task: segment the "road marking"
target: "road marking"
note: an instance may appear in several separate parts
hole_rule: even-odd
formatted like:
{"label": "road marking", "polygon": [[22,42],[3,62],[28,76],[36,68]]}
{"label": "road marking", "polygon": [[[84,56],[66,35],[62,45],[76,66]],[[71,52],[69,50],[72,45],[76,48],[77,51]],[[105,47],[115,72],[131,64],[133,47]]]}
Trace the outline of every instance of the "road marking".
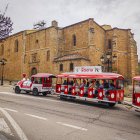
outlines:
{"label": "road marking", "polygon": [[28,98],[38,100],[45,100],[46,102],[46,100],[54,102],[60,102],[61,104],[61,101],[51,100],[53,99],[48,99],[44,98],[46,99],[42,98],[38,97],[38,98],[30,96],[25,95],[21,93],[22,94],[15,94],[11,92],[0,92],[0,94],[6,94],[11,96],[15,96]]}
{"label": "road marking", "polygon": [[25,115],[36,118],[43,120],[47,120],[47,118],[42,117],[30,114],[26,114],[25,112]]}
{"label": "road marking", "polygon": [[81,127],[69,124],[68,124],[61,122],[55,122],[58,124],[62,125],[73,128],[78,129],[83,131],[87,131],[88,129]]}
{"label": "road marking", "polygon": [[17,113],[19,111],[8,108],[2,108],[8,111],[15,112]]}
{"label": "road marking", "polygon": [[118,137],[115,137],[115,140],[126,140],[126,139]]}
{"label": "road marking", "polygon": [[4,119],[5,118],[0,118],[0,133],[2,131],[11,135],[12,135],[12,133],[10,129]]}
{"label": "road marking", "polygon": [[0,108],[0,110],[5,116],[9,121],[12,126],[15,130],[17,134],[21,140],[28,140],[26,136],[22,130],[19,126],[9,114],[9,113],[2,108]]}

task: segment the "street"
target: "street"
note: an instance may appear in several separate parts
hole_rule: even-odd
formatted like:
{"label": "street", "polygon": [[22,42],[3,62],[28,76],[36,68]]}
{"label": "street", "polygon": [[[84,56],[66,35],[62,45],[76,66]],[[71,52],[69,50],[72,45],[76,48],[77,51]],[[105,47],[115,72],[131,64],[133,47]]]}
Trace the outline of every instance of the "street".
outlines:
{"label": "street", "polygon": [[36,97],[32,95],[24,94],[15,94],[12,90],[3,92],[5,91],[0,90],[0,107],[5,109],[8,112],[21,128],[29,140],[83,140],[87,139],[87,140],[91,139],[100,140],[102,139],[107,140],[135,140],[139,139],[140,135],[140,113],[137,113],[132,109],[127,108],[123,105],[119,104],[112,108],[103,105],[99,105],[95,103],[80,101],[62,101],[55,95],[49,95],[45,97],[41,96]]}

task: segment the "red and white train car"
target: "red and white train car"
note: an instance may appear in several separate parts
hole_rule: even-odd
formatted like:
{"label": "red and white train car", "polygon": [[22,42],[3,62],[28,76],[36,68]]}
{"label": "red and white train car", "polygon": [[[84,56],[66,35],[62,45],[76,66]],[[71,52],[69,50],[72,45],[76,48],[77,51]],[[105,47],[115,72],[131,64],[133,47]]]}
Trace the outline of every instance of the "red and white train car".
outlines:
{"label": "red and white train car", "polygon": [[133,107],[135,107],[137,111],[140,111],[140,76],[137,76],[133,78],[133,90],[132,99],[132,103]]}
{"label": "red and white train car", "polygon": [[[94,101],[102,103],[106,103],[110,106],[114,106],[115,104],[119,102],[123,102],[124,96],[124,79],[122,75],[114,73],[64,73],[57,76],[56,93],[60,95],[60,98],[80,99],[85,100]],[[88,85],[81,86],[83,81],[85,81],[85,85],[86,84]],[[112,84],[113,86],[111,89],[109,86],[109,84]],[[98,82],[100,85],[101,86],[97,85]],[[108,87],[107,88],[107,84],[108,82]],[[105,84],[106,82],[106,86],[105,88]]]}
{"label": "red and white train car", "polygon": [[21,93],[19,92],[24,91],[28,93],[30,92],[34,94],[32,95],[36,95],[35,96],[40,94],[41,92],[45,97],[48,93],[49,95],[52,91],[52,78],[56,78],[57,77],[52,74],[46,73],[37,73],[39,74],[32,75],[31,80],[27,79],[26,81],[25,78],[17,83],[15,87],[15,93]]}

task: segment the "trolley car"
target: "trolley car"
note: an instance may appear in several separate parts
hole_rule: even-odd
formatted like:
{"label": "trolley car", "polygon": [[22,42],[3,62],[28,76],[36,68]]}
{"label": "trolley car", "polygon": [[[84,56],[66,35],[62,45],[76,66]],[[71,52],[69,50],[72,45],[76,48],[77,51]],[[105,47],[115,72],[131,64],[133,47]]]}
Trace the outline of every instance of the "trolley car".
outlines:
{"label": "trolley car", "polygon": [[117,103],[119,103],[123,102],[124,96],[124,79],[122,75],[114,73],[63,73],[57,76],[56,93],[59,94],[61,99],[63,98],[74,99],[79,99],[93,101],[100,103],[107,103],[109,106],[113,106]]}

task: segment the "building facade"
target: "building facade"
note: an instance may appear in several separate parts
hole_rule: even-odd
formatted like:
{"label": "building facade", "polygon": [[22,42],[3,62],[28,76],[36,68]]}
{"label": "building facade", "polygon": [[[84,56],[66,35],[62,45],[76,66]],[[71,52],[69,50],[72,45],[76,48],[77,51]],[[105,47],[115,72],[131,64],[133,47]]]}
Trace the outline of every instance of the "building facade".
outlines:
{"label": "building facade", "polygon": [[[4,66],[4,78],[8,80],[18,80],[22,78],[22,73],[26,73],[28,77],[36,73],[47,73],[60,74],[58,73],[73,71],[74,66],[94,66],[99,65],[103,66],[104,71],[108,70],[106,64],[102,64],[100,58],[104,55],[109,52],[112,56],[116,54],[117,59],[114,63],[110,63],[109,70],[122,74],[125,78],[130,79],[137,74],[138,68],[138,63],[137,46],[130,29],[126,29],[112,28],[108,25],[101,26],[94,21],[95,20],[91,18],[81,22],[73,24],[69,26],[62,28],[58,27],[57,21],[52,21],[52,25],[44,29],[37,30],[23,31],[10,36],[4,40],[1,40],[0,45],[0,59],[4,58],[7,59],[7,63]],[[0,66],[0,74],[1,76],[2,66]]]}

